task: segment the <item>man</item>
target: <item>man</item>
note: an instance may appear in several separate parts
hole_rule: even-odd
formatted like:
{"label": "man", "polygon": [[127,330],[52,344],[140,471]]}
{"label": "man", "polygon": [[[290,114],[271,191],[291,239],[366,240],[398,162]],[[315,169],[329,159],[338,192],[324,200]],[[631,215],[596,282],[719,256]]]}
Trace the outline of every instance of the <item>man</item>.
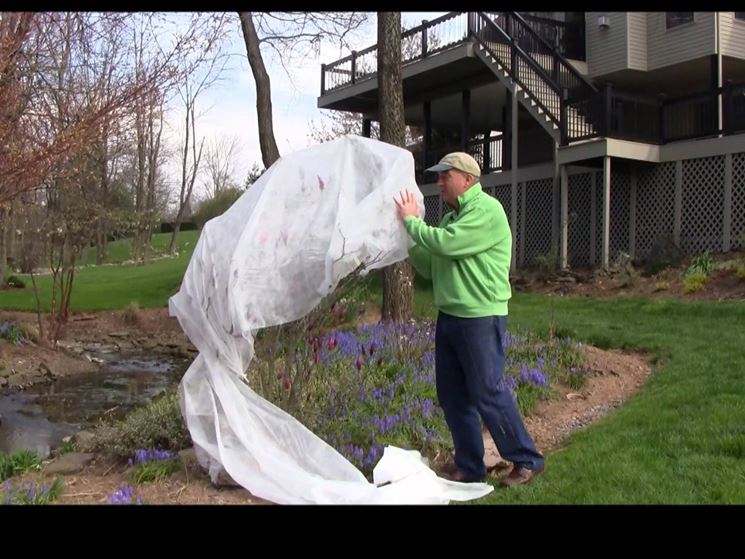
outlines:
{"label": "man", "polygon": [[437,394],[453,439],[455,451],[455,468],[450,477],[456,481],[482,481],[486,476],[480,417],[493,437],[500,455],[513,463],[513,468],[500,484],[505,487],[527,483],[543,471],[544,463],[522,421],[513,395],[503,381],[505,361],[504,346],[509,299],[511,295],[509,276],[511,258],[512,236],[505,212],[499,201],[483,192],[479,182],[480,168],[476,161],[466,153],[456,152],[447,155],[436,165],[426,170],[439,173],[437,183],[443,199],[453,210],[446,214],[438,227],[430,227],[421,219],[413,194],[405,192],[395,201],[408,233],[416,244],[409,250],[409,259],[420,274],[433,282],[435,306],[438,310],[435,343],[436,357],[435,361]]}

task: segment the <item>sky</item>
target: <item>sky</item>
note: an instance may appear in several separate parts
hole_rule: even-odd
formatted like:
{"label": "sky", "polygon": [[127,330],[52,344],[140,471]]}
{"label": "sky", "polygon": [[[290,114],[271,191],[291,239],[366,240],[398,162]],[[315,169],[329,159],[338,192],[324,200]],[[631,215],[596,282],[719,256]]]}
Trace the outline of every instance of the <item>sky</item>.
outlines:
{"label": "sky", "polygon": [[[249,170],[255,163],[263,168],[258,138],[255,85],[246,54],[237,14],[226,49],[231,55],[222,80],[198,97],[196,131],[198,137],[205,135],[209,141],[220,136],[238,136],[240,143],[239,154],[234,163],[234,180],[242,185]],[[292,79],[287,74],[270,49],[261,49],[271,81],[274,131],[280,156],[308,147],[309,123],[313,120],[320,122],[325,112],[316,107],[320,90],[321,64],[332,62],[349,54],[348,50],[339,50],[338,44],[322,43],[317,57],[311,56],[289,67]],[[374,13],[353,44],[353,48],[360,50],[376,43],[377,24]],[[406,30],[419,25],[423,19],[431,20],[446,12],[402,12],[402,22]],[[183,110],[174,107],[169,118],[171,130],[177,130],[183,118]],[[173,162],[167,166],[167,174],[177,173],[178,165]]]}

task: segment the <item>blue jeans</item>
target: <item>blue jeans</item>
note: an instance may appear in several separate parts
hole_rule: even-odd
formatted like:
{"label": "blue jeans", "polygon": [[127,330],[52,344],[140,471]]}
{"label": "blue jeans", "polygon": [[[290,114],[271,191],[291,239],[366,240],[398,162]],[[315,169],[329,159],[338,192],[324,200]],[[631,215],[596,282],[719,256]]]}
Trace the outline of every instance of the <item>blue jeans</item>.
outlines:
{"label": "blue jeans", "polygon": [[482,419],[493,438],[501,457],[517,465],[532,469],[543,468],[544,458],[538,451],[520,416],[515,397],[503,382],[505,359],[503,342],[506,330],[507,316],[495,316],[472,318],[459,318],[440,312],[437,319],[435,344],[436,352],[436,385],[438,398],[453,439],[456,465],[467,478],[477,480],[485,477],[484,450],[480,419]]}

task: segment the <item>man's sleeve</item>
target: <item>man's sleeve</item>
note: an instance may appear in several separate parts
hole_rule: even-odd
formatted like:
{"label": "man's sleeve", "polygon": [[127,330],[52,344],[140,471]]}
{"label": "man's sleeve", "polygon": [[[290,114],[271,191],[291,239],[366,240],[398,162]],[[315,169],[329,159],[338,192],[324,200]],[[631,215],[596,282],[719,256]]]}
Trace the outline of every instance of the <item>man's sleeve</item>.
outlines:
{"label": "man's sleeve", "polygon": [[409,259],[416,270],[421,276],[427,279],[431,279],[432,275],[431,266],[431,254],[423,246],[415,245],[409,249]]}
{"label": "man's sleeve", "polygon": [[497,212],[489,212],[481,208],[475,208],[444,227],[432,227],[428,225],[420,218],[408,215],[403,222],[409,234],[417,245],[436,255],[455,259],[469,256],[483,252],[502,240],[502,235],[508,227],[506,223],[499,223]]}

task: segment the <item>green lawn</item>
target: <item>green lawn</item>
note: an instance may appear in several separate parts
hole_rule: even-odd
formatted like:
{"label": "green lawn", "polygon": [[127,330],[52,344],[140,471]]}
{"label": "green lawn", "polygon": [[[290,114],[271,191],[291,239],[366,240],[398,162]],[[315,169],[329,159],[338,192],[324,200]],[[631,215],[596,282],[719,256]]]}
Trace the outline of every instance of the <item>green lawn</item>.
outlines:
{"label": "green lawn", "polygon": [[[745,302],[686,302],[622,298],[603,300],[580,298],[553,298],[556,323],[561,332],[599,346],[644,350],[658,364],[643,391],[594,426],[573,435],[564,449],[548,456],[546,472],[529,486],[505,490],[498,489],[480,502],[485,503],[745,503],[745,307]],[[510,311],[513,326],[545,331],[548,327],[550,312],[549,297],[519,294],[513,299]]]}
{"label": "green lawn", "polygon": [[[141,308],[163,306],[179,286],[197,239],[197,231],[180,232],[177,240],[178,256],[158,259],[146,266],[129,265],[113,266],[86,266],[77,270],[74,282],[71,306],[73,312],[122,309],[134,303]],[[24,289],[11,289],[0,291],[0,309],[13,310],[35,311],[36,305],[30,277],[26,275],[19,275],[27,285]],[[51,291],[51,275],[42,275],[36,277],[43,309],[48,311]],[[129,259],[130,240],[121,240],[110,244],[110,257],[115,261]],[[154,234],[153,245],[159,253],[165,253],[171,234]],[[95,260],[95,252],[87,257]]]}
{"label": "green lawn", "polygon": [[[132,238],[126,238],[120,240],[108,242],[106,263],[118,263],[131,259]],[[171,239],[172,233],[158,233],[153,235],[151,246],[155,256],[166,254]],[[190,254],[194,244],[198,236],[198,231],[192,230],[188,231],[181,231],[177,238],[177,244],[180,253],[186,242]],[[96,247],[88,247],[79,258],[78,265],[83,266],[96,265]]]}

